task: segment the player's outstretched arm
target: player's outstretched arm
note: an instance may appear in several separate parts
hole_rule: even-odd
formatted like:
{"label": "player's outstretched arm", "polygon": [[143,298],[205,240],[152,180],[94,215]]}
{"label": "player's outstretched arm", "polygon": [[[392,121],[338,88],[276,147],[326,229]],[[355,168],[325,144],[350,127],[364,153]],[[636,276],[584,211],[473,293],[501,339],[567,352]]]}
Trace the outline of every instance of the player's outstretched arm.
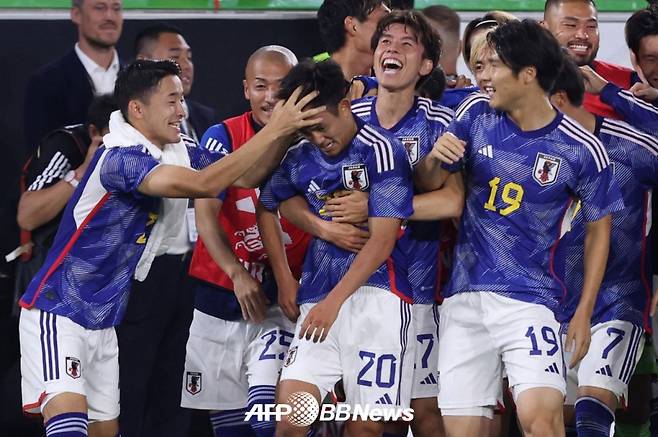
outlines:
{"label": "player's outstretched arm", "polygon": [[611,216],[607,215],[599,220],[586,223],[586,235],[584,247],[584,282],[581,297],[573,317],[569,323],[569,327],[567,332],[566,347],[568,351],[573,351],[573,358],[569,365],[571,369],[584,357],[588,350],[591,338],[591,319],[600,286],[605,272],[610,244]]}
{"label": "player's outstretched arm", "polygon": [[296,226],[306,232],[316,237],[329,242],[345,250],[353,252],[358,252],[363,246],[369,238],[369,232],[350,224],[324,220],[311,212],[305,199],[299,195],[286,200],[280,204],[279,209],[282,215]]}
{"label": "player's outstretched arm", "polygon": [[248,170],[270,150],[273,144],[278,147],[291,141],[290,136],[300,129],[317,124],[322,120],[315,118],[320,112],[325,111],[325,106],[304,110],[304,108],[311,100],[317,96],[317,92],[312,92],[299,99],[301,88],[297,88],[286,102],[278,102],[269,123],[258,133],[237,150],[202,170],[198,172],[184,167],[168,165],[160,165],[151,172],[139,186],[139,191],[150,196],[182,198],[215,197],[229,186]]}
{"label": "player's outstretched arm", "polygon": [[323,300],[314,306],[307,315],[301,326],[300,337],[315,341],[323,341],[326,337],[339,312],[342,303],[367,281],[370,276],[385,262],[392,252],[396,242],[401,220],[396,218],[372,217],[369,220],[370,238],[356,256],[345,275]]}
{"label": "player's outstretched arm", "polygon": [[449,175],[443,187],[437,190],[414,195],[413,200],[413,208],[414,212],[410,218],[412,220],[426,221],[427,220],[440,220],[452,218],[458,218],[461,216],[464,204],[465,192],[461,173],[454,173]]}
{"label": "player's outstretched arm", "polygon": [[292,274],[288,261],[285,249],[285,245],[282,237],[283,233],[277,214],[268,210],[259,202],[256,209],[256,216],[261,239],[269,260],[277,286],[277,301],[283,312],[291,321],[295,322],[300,314],[296,300],[299,284]]}
{"label": "player's outstretched arm", "polygon": [[197,229],[210,255],[215,262],[231,279],[234,285],[234,291],[241,308],[243,320],[261,323],[265,318],[267,307],[267,300],[258,282],[254,279],[235,255],[223,228],[218,223],[217,216],[222,206],[222,201],[218,199],[197,199],[195,203],[195,213]]}
{"label": "player's outstretched arm", "polygon": [[438,138],[429,154],[415,167],[414,176],[415,185],[423,192],[427,192],[436,190],[442,187],[446,180],[450,172],[442,168],[442,164],[454,164],[463,159],[466,148],[466,143],[458,138],[453,134],[449,132],[445,132],[442,136]]}

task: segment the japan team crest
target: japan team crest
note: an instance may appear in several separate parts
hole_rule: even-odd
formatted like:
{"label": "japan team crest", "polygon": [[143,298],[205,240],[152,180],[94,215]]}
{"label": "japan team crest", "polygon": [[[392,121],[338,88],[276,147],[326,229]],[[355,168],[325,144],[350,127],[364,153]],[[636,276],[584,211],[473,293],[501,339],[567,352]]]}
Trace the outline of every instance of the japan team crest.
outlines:
{"label": "japan team crest", "polygon": [[343,183],[345,188],[349,190],[364,191],[369,187],[369,181],[366,166],[363,164],[357,164],[355,165],[347,165],[342,167]]}
{"label": "japan team crest", "polygon": [[404,146],[406,150],[410,162],[413,166],[418,162],[419,158],[419,137],[401,137],[400,140]]}
{"label": "japan team crest", "polygon": [[67,357],[65,362],[66,366],[66,372],[70,377],[74,379],[78,379],[81,375],[81,371],[80,360],[74,357]]}
{"label": "japan team crest", "polygon": [[187,371],[186,374],[186,386],[185,384],[186,391],[193,395],[198,394],[202,389],[202,372],[193,372]]}
{"label": "japan team crest", "polygon": [[533,170],[533,179],[542,186],[547,186],[556,182],[559,171],[561,162],[561,158],[554,157],[540,152],[537,154]]}

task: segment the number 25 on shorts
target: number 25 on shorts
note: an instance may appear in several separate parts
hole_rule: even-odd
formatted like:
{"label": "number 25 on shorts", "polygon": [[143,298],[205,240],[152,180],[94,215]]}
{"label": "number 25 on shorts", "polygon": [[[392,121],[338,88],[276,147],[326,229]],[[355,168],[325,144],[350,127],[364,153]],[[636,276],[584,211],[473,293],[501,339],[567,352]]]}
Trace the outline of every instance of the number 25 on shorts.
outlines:
{"label": "number 25 on shorts", "polygon": [[517,183],[509,182],[504,185],[501,196],[503,202],[507,203],[507,207],[499,209],[496,208],[495,203],[496,197],[501,179],[499,177],[495,177],[489,181],[489,185],[491,188],[489,199],[484,205],[484,209],[491,211],[498,212],[505,217],[520,208],[524,193],[523,187]]}

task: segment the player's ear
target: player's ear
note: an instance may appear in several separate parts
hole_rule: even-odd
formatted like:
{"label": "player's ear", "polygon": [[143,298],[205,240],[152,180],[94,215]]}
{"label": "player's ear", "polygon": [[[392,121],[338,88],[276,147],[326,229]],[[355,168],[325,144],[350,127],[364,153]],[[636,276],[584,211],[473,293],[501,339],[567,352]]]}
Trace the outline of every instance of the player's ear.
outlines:
{"label": "player's ear", "polygon": [[532,66],[527,66],[522,69],[521,74],[522,74],[524,83],[528,84],[535,80],[537,76],[537,71],[536,67]]}
{"label": "player's ear", "polygon": [[423,59],[419,73],[420,76],[424,76],[429,75],[432,71],[434,67],[434,63],[429,59]]}
{"label": "player's ear", "polygon": [[144,112],[143,103],[140,101],[135,99],[129,101],[128,106],[128,113],[131,119],[144,119]]}
{"label": "player's ear", "polygon": [[357,29],[356,28],[357,21],[354,17],[350,16],[346,16],[344,20],[344,29],[346,33],[352,36],[356,34]]}
{"label": "player's ear", "polygon": [[246,79],[243,79],[243,88],[244,96],[246,100],[251,100],[249,99],[248,88],[248,83]]}

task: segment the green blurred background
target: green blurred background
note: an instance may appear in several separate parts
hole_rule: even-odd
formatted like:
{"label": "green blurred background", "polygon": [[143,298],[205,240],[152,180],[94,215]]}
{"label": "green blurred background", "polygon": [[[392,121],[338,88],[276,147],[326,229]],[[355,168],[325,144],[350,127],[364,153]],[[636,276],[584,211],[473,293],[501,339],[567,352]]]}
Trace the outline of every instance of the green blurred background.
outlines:
{"label": "green blurred background", "polygon": [[[220,10],[316,10],[323,0],[221,0],[217,1],[209,0],[124,0],[124,8],[129,9],[174,9],[197,10],[214,10],[218,2]],[[538,11],[543,10],[544,0],[415,0],[415,8],[422,8],[434,4],[444,4],[461,11],[499,9],[509,11]],[[0,0],[0,8],[16,8],[21,9],[42,8],[68,9],[71,4],[70,0]],[[596,3],[600,12],[623,12],[634,11],[646,6],[646,2],[642,0],[601,0]]]}

